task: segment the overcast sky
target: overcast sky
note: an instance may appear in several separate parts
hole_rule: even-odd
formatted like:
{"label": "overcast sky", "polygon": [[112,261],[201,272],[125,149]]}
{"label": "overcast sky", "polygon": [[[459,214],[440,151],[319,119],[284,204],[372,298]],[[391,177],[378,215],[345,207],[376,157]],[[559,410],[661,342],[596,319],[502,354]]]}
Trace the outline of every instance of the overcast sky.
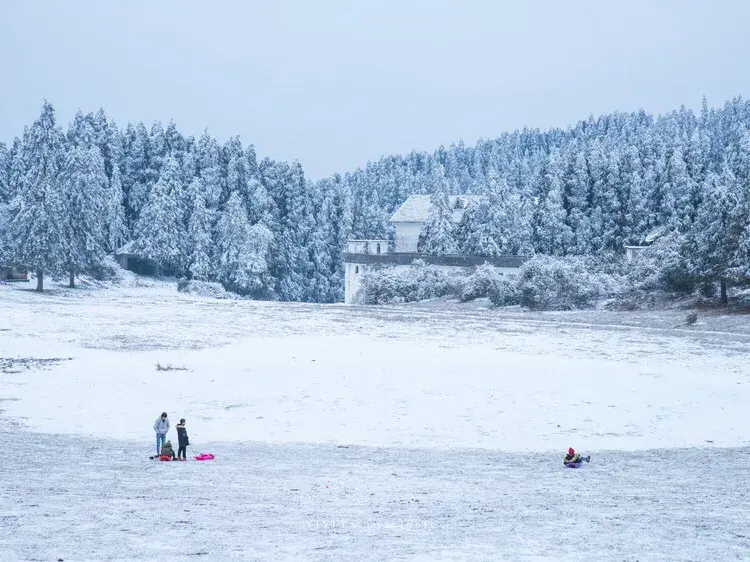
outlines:
{"label": "overcast sky", "polygon": [[60,121],[66,126],[78,108],[91,112],[101,106],[121,125],[131,121],[174,120],[184,133],[198,135],[205,127],[222,141],[237,133],[245,143],[253,143],[260,155],[289,160],[299,159],[310,178],[351,170],[383,155],[433,149],[463,139],[467,144],[521,127],[566,126],[591,114],[643,109],[659,113],[682,105],[697,108],[704,93],[712,106],[736,95],[750,96],[750,2],[662,0],[608,2],[436,0],[265,1],[30,1],[0,0],[0,139],[9,141],[35,118],[45,97],[57,108]]}

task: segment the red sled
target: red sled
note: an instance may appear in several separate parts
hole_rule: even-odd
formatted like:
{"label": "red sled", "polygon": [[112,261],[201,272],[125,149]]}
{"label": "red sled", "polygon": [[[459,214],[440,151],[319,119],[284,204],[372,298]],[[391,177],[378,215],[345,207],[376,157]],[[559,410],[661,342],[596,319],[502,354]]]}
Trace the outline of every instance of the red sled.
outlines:
{"label": "red sled", "polygon": [[167,455],[161,455],[159,458],[160,461],[172,461],[172,457]]}
{"label": "red sled", "polygon": [[216,457],[215,456],[214,454],[206,453],[201,453],[201,454],[194,457],[195,461],[201,461],[212,460]]}

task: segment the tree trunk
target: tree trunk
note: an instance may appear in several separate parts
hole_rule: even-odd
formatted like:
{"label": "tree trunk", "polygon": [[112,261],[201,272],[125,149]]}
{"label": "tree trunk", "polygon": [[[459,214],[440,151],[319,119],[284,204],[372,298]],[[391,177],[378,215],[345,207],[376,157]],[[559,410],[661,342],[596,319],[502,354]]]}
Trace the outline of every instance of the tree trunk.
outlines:
{"label": "tree trunk", "polygon": [[38,271],[37,274],[37,284],[36,291],[38,292],[42,292],[43,290],[43,278],[44,274],[43,271]]}
{"label": "tree trunk", "polygon": [[75,274],[73,270],[71,268],[71,271],[69,273],[69,288],[75,288]]}
{"label": "tree trunk", "polygon": [[727,284],[726,280],[722,278],[720,281],[720,303],[723,307],[728,305],[728,299]]}

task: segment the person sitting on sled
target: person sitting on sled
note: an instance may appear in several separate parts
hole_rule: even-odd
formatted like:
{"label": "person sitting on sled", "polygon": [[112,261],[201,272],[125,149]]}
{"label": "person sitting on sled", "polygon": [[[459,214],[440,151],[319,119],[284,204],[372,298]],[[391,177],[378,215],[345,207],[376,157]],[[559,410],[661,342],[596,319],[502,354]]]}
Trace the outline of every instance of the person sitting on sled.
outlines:
{"label": "person sitting on sled", "polygon": [[171,441],[167,440],[164,444],[161,451],[159,459],[164,461],[165,459],[170,461],[175,459],[175,455],[174,451],[172,447]]}
{"label": "person sitting on sled", "polygon": [[565,465],[571,464],[575,464],[579,463],[583,461],[589,462],[591,457],[581,457],[573,448],[569,448],[568,454],[563,457]]}

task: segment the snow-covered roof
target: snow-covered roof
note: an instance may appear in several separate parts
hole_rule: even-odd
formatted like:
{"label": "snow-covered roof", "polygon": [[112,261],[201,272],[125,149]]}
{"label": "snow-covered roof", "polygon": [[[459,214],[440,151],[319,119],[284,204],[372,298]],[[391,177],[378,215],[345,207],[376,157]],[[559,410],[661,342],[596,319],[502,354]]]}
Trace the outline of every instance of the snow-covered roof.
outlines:
{"label": "snow-covered roof", "polygon": [[669,231],[669,226],[661,226],[653,229],[644,237],[643,242],[647,245],[651,244],[660,238],[664,237]]}
{"label": "snow-covered roof", "polygon": [[116,250],[115,254],[118,255],[132,254],[133,249],[134,245],[134,241],[131,240]]}
{"label": "snow-covered roof", "polygon": [[[391,216],[391,222],[423,222],[427,220],[431,206],[430,195],[411,195],[407,199]],[[468,195],[449,195],[450,206],[462,214],[470,202],[481,200],[482,196]]]}

